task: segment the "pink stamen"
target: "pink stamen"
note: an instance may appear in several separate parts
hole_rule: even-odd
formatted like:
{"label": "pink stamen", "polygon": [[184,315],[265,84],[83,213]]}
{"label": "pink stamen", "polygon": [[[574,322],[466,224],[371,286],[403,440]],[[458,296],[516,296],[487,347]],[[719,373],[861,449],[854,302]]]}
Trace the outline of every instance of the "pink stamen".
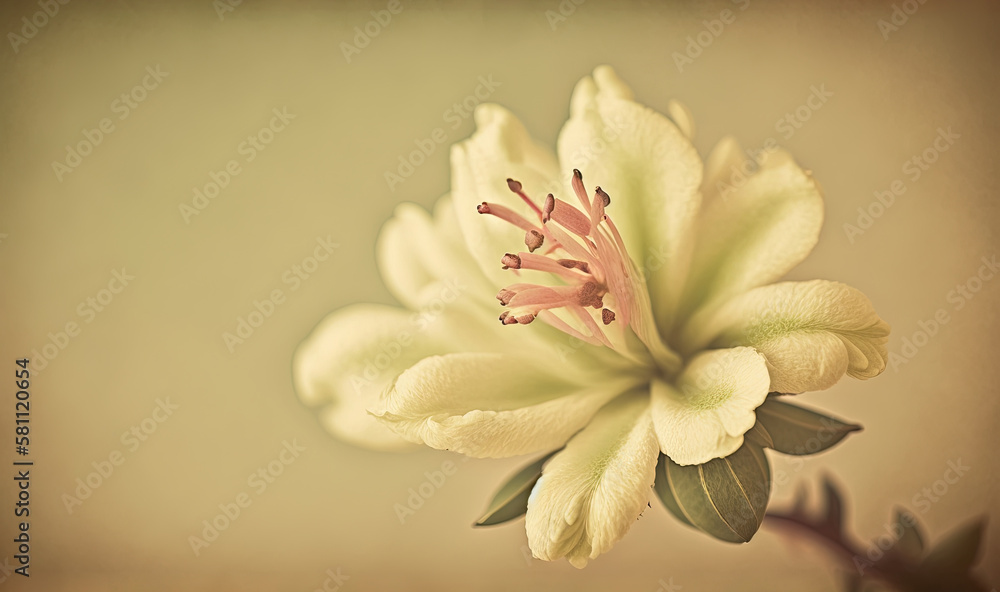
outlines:
{"label": "pink stamen", "polygon": [[591,220],[582,212],[570,204],[561,200],[555,199],[554,206],[550,218],[568,230],[581,237],[585,237],[591,234],[593,225]]}
{"label": "pink stamen", "polygon": [[555,198],[551,193],[547,195],[543,205],[542,212],[542,217],[541,219],[543,224],[548,222],[551,218],[551,216],[555,206]]}
{"label": "pink stamen", "polygon": [[[484,202],[479,208],[480,213],[495,215],[525,231],[525,244],[530,252],[505,253],[501,259],[502,269],[536,271],[551,274],[563,281],[565,285],[547,286],[528,283],[515,283],[497,293],[499,303],[510,308],[498,317],[504,325],[527,324],[538,318],[557,329],[591,344],[614,347],[604,329],[617,319],[623,329],[629,326],[636,298],[632,275],[633,266],[617,228],[605,212],[611,201],[607,193],[597,186],[592,199],[587,195],[580,170],[574,170],[571,184],[582,210],[548,193],[540,209],[526,194],[520,182],[508,178],[508,188],[519,196],[538,215],[540,226],[535,225],[515,211],[498,204]],[[544,244],[549,245],[542,256],[533,252]],[[604,305],[608,298],[614,310]],[[564,319],[557,311],[570,314]]]}
{"label": "pink stamen", "polygon": [[591,205],[583,182],[582,175],[578,169],[574,169],[571,184],[574,191],[585,211],[591,211]]}
{"label": "pink stamen", "polygon": [[537,226],[533,224],[516,212],[500,204],[491,204],[483,201],[476,209],[481,214],[493,215],[526,231],[537,230]]}
{"label": "pink stamen", "polygon": [[521,183],[509,178],[507,180],[508,188],[513,192],[519,195],[526,204],[528,204],[541,218],[542,212],[538,207],[523,191]]}
{"label": "pink stamen", "polygon": [[532,253],[544,244],[544,235],[540,232],[534,229],[526,231],[525,238],[525,244]]}
{"label": "pink stamen", "polygon": [[560,265],[566,268],[573,269],[578,269],[587,274],[591,273],[588,263],[581,261],[569,259],[560,259],[556,262]]}
{"label": "pink stamen", "polygon": [[[570,281],[577,281],[586,280],[589,274],[586,263],[572,260],[554,260],[548,257],[540,255],[535,255],[528,253],[519,253],[520,265],[520,269],[527,269],[541,271],[555,274]],[[571,265],[564,264],[568,261]],[[577,267],[581,265],[584,267]]]}
{"label": "pink stamen", "polygon": [[507,253],[502,257],[501,261],[504,270],[511,269],[521,269],[521,258],[517,255]]}

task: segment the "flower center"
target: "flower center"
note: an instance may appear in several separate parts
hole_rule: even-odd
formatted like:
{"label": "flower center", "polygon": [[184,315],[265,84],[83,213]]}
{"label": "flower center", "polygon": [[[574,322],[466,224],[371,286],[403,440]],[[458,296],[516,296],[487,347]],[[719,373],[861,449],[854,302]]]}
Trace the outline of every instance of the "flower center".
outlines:
{"label": "flower center", "polygon": [[[621,340],[624,330],[630,326],[636,305],[635,280],[632,264],[620,235],[612,220],[605,212],[611,201],[609,195],[597,186],[592,199],[588,197],[580,170],[573,170],[572,187],[582,208],[578,208],[549,194],[540,205],[526,194],[520,182],[508,178],[508,188],[525,202],[538,218],[535,222],[500,204],[483,202],[477,209],[480,214],[493,215],[524,230],[527,252],[505,253],[501,259],[502,266],[520,277],[522,270],[539,271],[558,278],[562,284],[551,286],[525,282],[511,284],[498,293],[497,298],[506,309],[499,318],[504,325],[527,324],[538,318],[564,332],[592,344],[616,348],[612,342]],[[609,325],[616,321],[619,328],[617,335],[612,334]],[[543,245],[545,254],[535,254]]]}

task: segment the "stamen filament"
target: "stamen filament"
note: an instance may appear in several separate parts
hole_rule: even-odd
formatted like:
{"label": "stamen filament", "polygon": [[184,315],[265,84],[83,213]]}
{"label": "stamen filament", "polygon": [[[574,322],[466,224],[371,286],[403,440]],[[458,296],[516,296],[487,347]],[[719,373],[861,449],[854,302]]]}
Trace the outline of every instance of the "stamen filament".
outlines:
{"label": "stamen filament", "polygon": [[507,180],[508,188],[513,192],[519,195],[525,203],[531,207],[539,216],[541,219],[542,213],[538,207],[523,191],[521,183],[509,178]]}

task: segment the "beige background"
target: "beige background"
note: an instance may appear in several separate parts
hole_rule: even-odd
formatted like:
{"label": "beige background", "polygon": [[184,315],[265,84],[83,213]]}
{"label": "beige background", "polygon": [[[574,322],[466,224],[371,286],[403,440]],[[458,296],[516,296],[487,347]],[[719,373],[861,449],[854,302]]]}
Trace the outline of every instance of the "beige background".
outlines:
{"label": "beige background", "polygon": [[[452,455],[432,450],[393,456],[353,448],[331,439],[291,390],[290,354],[323,315],[350,302],[392,302],[373,264],[376,233],[398,202],[429,204],[449,189],[448,145],[472,133],[470,118],[452,130],[443,113],[473,92],[481,75],[502,83],[490,99],[512,108],[538,138],[552,144],[566,117],[571,86],[597,64],[612,63],[645,103],[662,111],[672,96],[688,104],[698,125],[696,145],[703,154],[726,132],[753,148],[774,136],[811,170],[827,192],[827,217],[819,246],[792,277],[841,279],[863,290],[893,327],[892,352],[940,307],[952,318],[909,363],[867,384],[851,380],[803,400],[864,424],[866,430],[832,451],[798,465],[774,460],[798,482],[833,472],[854,494],[849,518],[861,536],[879,535],[894,505],[907,505],[958,459],[972,469],[921,517],[934,538],[962,521],[997,510],[997,282],[989,282],[958,312],[946,301],[949,291],[976,273],[980,258],[996,254],[997,5],[928,1],[885,41],[876,23],[892,13],[892,2],[842,3],[836,8],[752,0],[744,12],[734,3],[585,2],[552,31],[544,11],[559,9],[556,0],[519,4],[410,2],[350,64],[340,50],[383,4],[244,2],[220,21],[210,0],[163,6],[124,1],[70,2],[16,53],[7,44],[0,51],[3,117],[0,138],[2,304],[0,363],[8,369],[72,320],[83,329],[32,383],[32,586],[10,575],[0,590],[314,590],[333,568],[350,577],[341,590],[654,590],[670,580],[685,590],[835,590],[838,574],[823,553],[763,530],[749,546],[727,546],[682,527],[656,501],[622,543],[585,570],[524,560],[524,522],[489,530],[469,529],[496,486],[522,459],[467,462],[402,526],[392,508]],[[247,487],[247,477],[294,438],[307,449],[211,546],[195,558],[187,539]],[[296,118],[188,225],[177,208],[237,154],[237,146],[283,106]],[[58,181],[50,165],[104,117],[116,117],[111,103],[157,65],[170,74],[73,172]],[[285,289],[287,301],[233,354],[220,337],[275,288]],[[682,73],[670,58],[724,8],[736,9],[737,19]],[[393,192],[382,174],[439,126],[448,139]],[[853,244],[842,228],[897,178],[909,189]],[[115,449],[125,452],[125,462],[70,515],[61,498]],[[774,124],[822,83],[835,94],[790,139],[783,139]],[[312,252],[316,238],[329,235],[342,246],[294,293],[281,275]],[[119,438],[167,396],[180,407],[133,453]],[[962,137],[914,182],[901,167],[950,125]],[[104,287],[122,265],[137,278],[87,324],[76,307]],[[5,448],[0,491],[0,541],[12,536],[12,450]],[[0,32],[16,31],[39,8],[31,1],[4,2]],[[10,443],[13,399],[4,395],[0,440]],[[986,556],[1000,550],[1000,524],[993,520]],[[774,492],[775,508],[791,495],[788,485]],[[983,572],[1000,582],[1000,566]]]}

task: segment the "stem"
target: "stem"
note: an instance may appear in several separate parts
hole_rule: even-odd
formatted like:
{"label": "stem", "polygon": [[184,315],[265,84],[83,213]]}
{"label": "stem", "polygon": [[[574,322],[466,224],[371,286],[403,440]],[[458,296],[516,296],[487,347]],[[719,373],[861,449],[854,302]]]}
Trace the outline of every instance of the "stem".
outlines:
{"label": "stem", "polygon": [[[764,524],[780,529],[792,531],[797,530],[815,539],[834,552],[853,569],[857,568],[856,559],[866,557],[863,551],[837,527],[828,524],[811,521],[801,511],[786,514],[766,512]],[[901,590],[913,590],[913,566],[895,556],[885,555],[877,561],[865,560],[865,569],[860,575],[864,576],[866,571],[892,585],[899,586]]]}

